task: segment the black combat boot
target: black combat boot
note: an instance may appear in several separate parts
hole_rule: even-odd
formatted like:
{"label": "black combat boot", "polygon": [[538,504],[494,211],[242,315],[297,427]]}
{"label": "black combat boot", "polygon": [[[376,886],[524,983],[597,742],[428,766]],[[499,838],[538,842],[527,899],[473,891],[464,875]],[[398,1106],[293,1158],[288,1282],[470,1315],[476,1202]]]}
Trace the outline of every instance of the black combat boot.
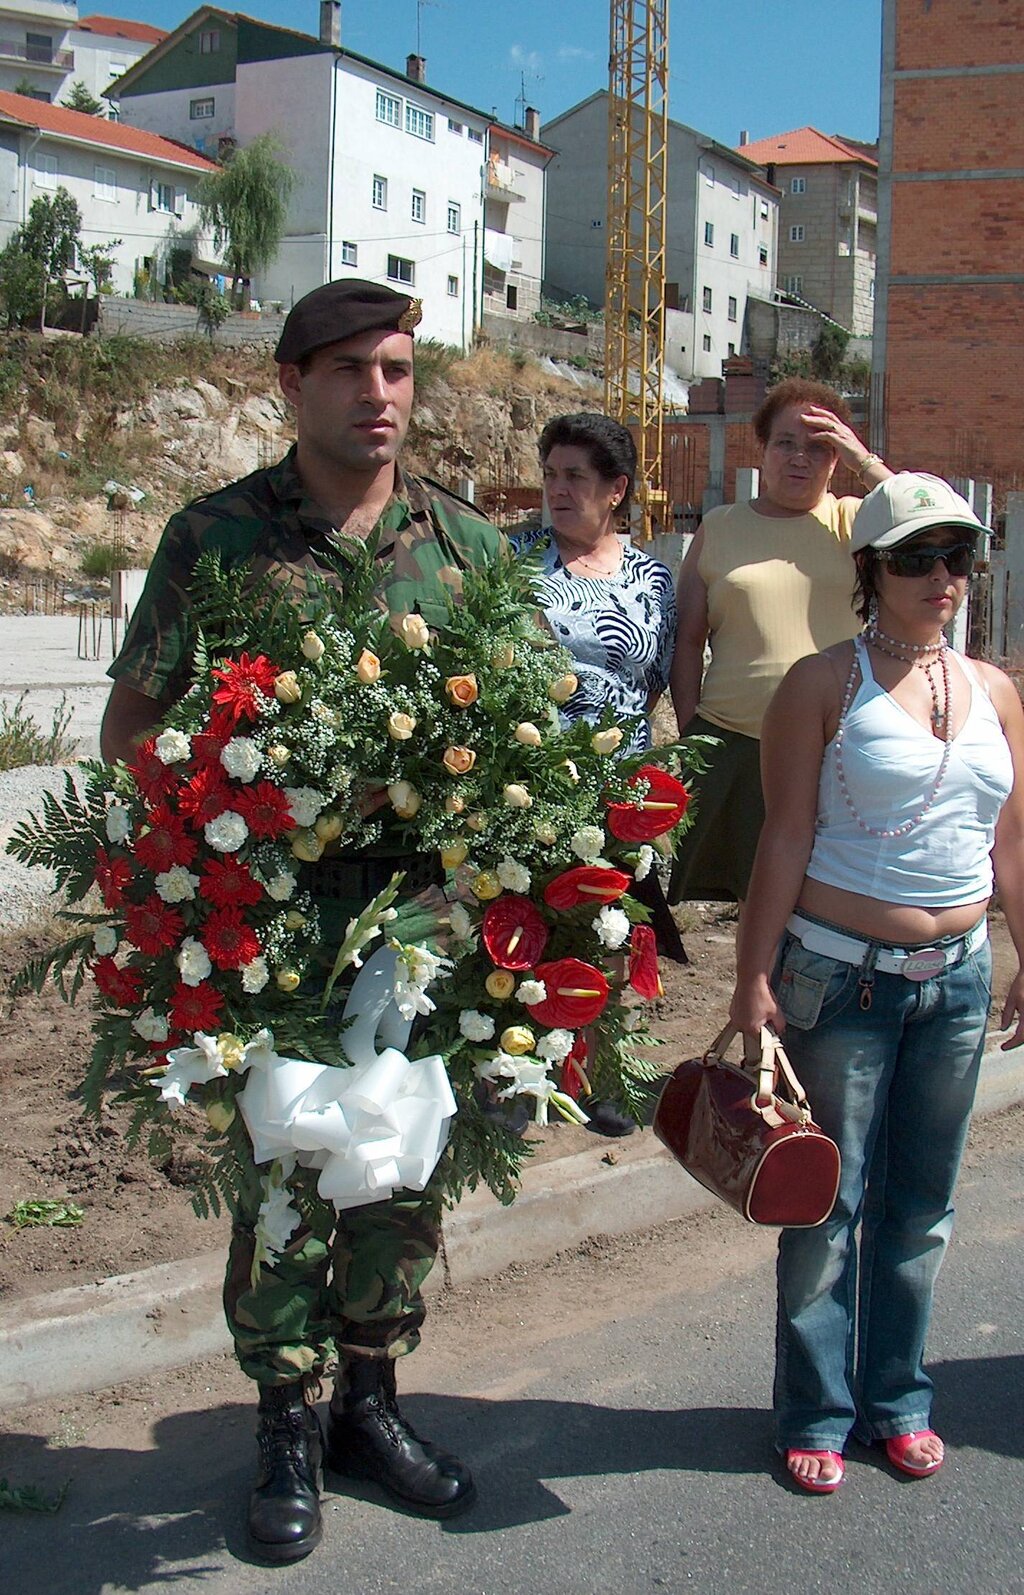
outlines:
{"label": "black combat boot", "polygon": [[303,1385],[299,1382],[278,1386],[261,1386],[257,1440],[259,1452],[259,1476],[250,1498],[248,1524],[250,1547],[267,1562],[290,1562],[308,1555],[320,1541],[322,1530],[319,1495],[323,1482],[323,1439],[318,1415],[304,1402]]}
{"label": "black combat boot", "polygon": [[353,1357],[347,1364],[341,1379],[347,1380],[347,1390],[335,1392],[330,1405],[327,1436],[327,1460],[329,1468],[348,1477],[373,1479],[406,1508],[428,1517],[447,1518],[466,1510],[475,1499],[476,1490],[468,1469],[454,1456],[420,1439],[397,1407],[395,1365],[392,1359]]}

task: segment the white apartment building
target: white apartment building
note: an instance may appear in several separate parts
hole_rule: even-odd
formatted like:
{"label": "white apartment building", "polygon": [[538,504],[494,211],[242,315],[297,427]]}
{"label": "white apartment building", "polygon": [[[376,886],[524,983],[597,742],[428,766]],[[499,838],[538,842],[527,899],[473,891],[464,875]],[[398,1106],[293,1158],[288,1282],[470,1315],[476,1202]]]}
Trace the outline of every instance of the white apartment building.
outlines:
{"label": "white apartment building", "polygon": [[539,140],[539,112],[526,106],[522,129],[495,122],[490,123],[486,171],[483,309],[487,313],[519,320],[530,320],[540,306],[544,266],[544,228],[547,167],[555,153]]}
{"label": "white apartment building", "polygon": [[214,154],[234,143],[244,147],[260,134],[275,133],[296,176],[284,240],[275,261],[252,285],[258,300],[289,305],[319,283],[352,274],[408,291],[423,301],[421,334],[466,349],[479,322],[484,290],[484,194],[489,116],[427,85],[423,58],[409,55],[403,73],[341,48],[338,0],[321,0],[319,36],[302,34],[209,6],[201,7],[118,83],[118,101],[122,123],[162,134]]}
{"label": "white apartment building", "polygon": [[146,132],[126,128],[114,122],[0,90],[0,247],[26,221],[34,198],[52,197],[60,186],[69,191],[82,215],[81,242],[88,246],[122,240],[113,251],[112,287],[119,294],[132,294],[137,270],[145,268],[154,279],[164,281],[174,251],[216,270],[211,241],[200,229],[196,193],[202,176],[216,168],[206,158]]}
{"label": "white apartment building", "polygon": [[143,22],[123,20],[96,14],[79,17],[78,0],[23,0],[19,3],[0,5],[0,92],[31,88],[32,97],[44,102],[63,103],[75,82],[81,82],[98,101],[109,85],[165,36],[165,31]]}
{"label": "white apartment building", "polygon": [[[666,310],[676,313],[667,317],[665,365],[685,381],[720,375],[722,360],[744,352],[744,327],[747,295],[771,299],[777,262],[779,194],[753,162],[680,122],[668,121],[666,230]],[[543,126],[544,141],[559,151],[547,170],[546,281],[555,298],[582,294],[594,305],[604,304],[608,181],[608,95],[602,90]]]}

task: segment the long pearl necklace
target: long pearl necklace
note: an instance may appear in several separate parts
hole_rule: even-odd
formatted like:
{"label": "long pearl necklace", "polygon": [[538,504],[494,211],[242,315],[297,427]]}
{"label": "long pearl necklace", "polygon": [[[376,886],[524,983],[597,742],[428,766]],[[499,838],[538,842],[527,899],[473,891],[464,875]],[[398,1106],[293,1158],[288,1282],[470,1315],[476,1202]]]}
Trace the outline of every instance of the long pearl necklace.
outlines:
{"label": "long pearl necklace", "polygon": [[[837,780],[846,805],[854,820],[865,833],[877,839],[893,839],[903,837],[920,824],[936,800],[948,769],[952,743],[952,724],[950,682],[946,640],[943,635],[937,643],[930,645],[911,645],[886,637],[885,641],[919,654],[936,653],[942,676],[944,713],[939,712],[938,692],[927,665],[923,665],[932,690],[933,706],[932,722],[943,729],[943,749],[939,766],[924,804],[915,814],[899,826],[888,828],[872,827],[858,812],[850,792],[843,761],[843,747],[848,713],[852,703],[859,666],[859,652],[855,646],[833,743]],[[864,640],[878,646],[879,633],[874,626],[862,634]],[[881,651],[898,658],[891,648],[882,647]]]}

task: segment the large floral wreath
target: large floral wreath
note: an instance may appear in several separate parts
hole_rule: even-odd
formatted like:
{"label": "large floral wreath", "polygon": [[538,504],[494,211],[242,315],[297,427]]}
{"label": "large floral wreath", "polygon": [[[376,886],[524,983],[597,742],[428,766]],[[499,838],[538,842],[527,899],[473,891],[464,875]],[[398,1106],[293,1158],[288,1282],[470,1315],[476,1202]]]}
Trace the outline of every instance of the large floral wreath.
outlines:
{"label": "large floral wreath", "polygon": [[[128,767],[88,763],[15,832],[8,849],[22,861],[52,869],[71,903],[76,935],[25,970],[21,984],[39,989],[50,975],[71,1001],[91,974],[98,1008],[84,1098],[94,1109],[112,1084],[135,1106],[134,1133],[148,1125],[152,1151],[165,1154],[174,1126],[202,1139],[207,1156],[198,1207],[231,1205],[260,1178],[268,1250],[281,1245],[302,1206],[375,1200],[399,1184],[422,1188],[438,1156],[448,1197],[484,1178],[501,1200],[511,1200],[524,1147],[495,1106],[525,1094],[543,1123],[550,1107],[581,1121],[580,1084],[639,1108],[655,1067],[644,1054],[652,1044],[638,1002],[660,992],[653,933],[631,892],[686,823],[687,791],[674,771],[700,760],[698,741],[623,759],[634,722],[560,725],[559,708],[577,690],[570,657],[539,628],[528,569],[507,560],[471,575],[439,634],[414,613],[395,626],[374,601],[375,549],[358,547],[344,591],[312,578],[303,594],[204,558],[195,579],[195,682]],[[337,853],[395,854],[395,877],[326,944],[326,903],[316,895],[321,861]],[[402,862],[428,855],[441,863],[447,888],[402,898]]]}

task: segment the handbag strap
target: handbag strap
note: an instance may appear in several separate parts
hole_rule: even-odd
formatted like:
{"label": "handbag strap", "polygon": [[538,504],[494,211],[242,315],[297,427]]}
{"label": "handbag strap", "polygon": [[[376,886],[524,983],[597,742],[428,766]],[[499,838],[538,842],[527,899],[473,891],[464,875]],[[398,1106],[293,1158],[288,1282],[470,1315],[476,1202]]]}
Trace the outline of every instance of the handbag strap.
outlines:
{"label": "handbag strap", "polygon": [[[753,1100],[754,1106],[760,1110],[772,1106],[777,1078],[780,1074],[785,1082],[793,1102],[803,1116],[810,1114],[808,1099],[784,1049],[781,1039],[770,1026],[762,1025],[757,1036],[745,1032],[743,1036],[744,1052],[744,1065],[752,1074],[756,1066],[757,1085]],[[709,1049],[709,1055],[722,1059],[739,1032],[736,1026],[726,1025]]]}

